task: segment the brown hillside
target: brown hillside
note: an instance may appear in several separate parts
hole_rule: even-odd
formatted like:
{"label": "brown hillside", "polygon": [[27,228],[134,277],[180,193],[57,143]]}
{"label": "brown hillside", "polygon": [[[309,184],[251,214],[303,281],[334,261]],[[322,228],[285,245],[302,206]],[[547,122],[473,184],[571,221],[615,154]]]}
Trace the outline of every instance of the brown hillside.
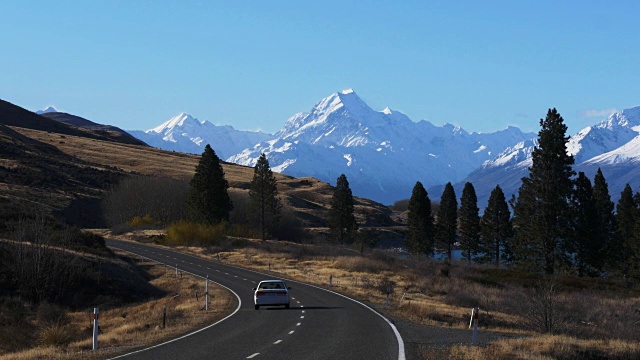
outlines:
{"label": "brown hillside", "polygon": [[[64,135],[43,131],[14,127],[13,129],[26,137],[53,146],[62,153],[85,162],[98,164],[107,167],[116,167],[125,171],[150,175],[167,176],[177,178],[189,178],[193,175],[199,156],[156,149],[144,146],[118,143],[83,137]],[[276,174],[279,186],[279,190],[287,205],[291,206],[302,219],[311,227],[325,226],[325,220],[333,192],[333,186],[313,178],[294,178],[286,175]],[[356,209],[358,221],[365,226],[388,226],[396,224],[390,219],[390,210],[383,205],[367,199],[356,198]],[[253,175],[253,168],[225,163],[223,167],[232,191],[247,191]]]}

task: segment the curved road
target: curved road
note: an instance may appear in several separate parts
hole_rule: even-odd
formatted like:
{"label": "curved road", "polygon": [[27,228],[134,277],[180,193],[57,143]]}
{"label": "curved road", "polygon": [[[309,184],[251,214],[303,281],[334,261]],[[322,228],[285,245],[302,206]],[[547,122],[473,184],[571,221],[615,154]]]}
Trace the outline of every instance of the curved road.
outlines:
{"label": "curved road", "polygon": [[146,258],[173,266],[178,263],[179,269],[204,277],[208,275],[210,280],[223,285],[235,292],[241,301],[236,313],[215,325],[181,339],[125,355],[122,359],[253,359],[257,360],[272,359],[392,359],[404,360],[404,345],[398,332],[388,321],[366,306],[338,294],[310,285],[289,281],[292,308],[268,307],[255,311],[253,304],[253,289],[260,280],[272,278],[271,276],[203,259],[173,251],[137,243],[107,239],[106,243],[110,247],[141,255]]}

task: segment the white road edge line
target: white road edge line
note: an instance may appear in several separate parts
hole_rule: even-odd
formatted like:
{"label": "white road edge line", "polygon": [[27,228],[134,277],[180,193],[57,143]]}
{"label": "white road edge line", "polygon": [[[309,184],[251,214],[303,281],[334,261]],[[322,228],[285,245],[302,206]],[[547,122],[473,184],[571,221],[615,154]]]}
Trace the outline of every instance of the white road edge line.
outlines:
{"label": "white road edge line", "polygon": [[251,359],[259,355],[261,353],[255,353],[247,357],[247,359]]}
{"label": "white road edge line", "polygon": [[[208,280],[228,290],[235,295],[238,301],[238,305],[234,311],[230,314],[222,319],[212,324],[200,329],[184,335],[153,346],[142,349],[121,355],[111,358],[108,360],[116,359],[139,353],[148,350],[155,348],[177,341],[188,337],[208,329],[226,320],[236,314],[240,310],[242,303],[239,295],[229,288],[212,280]],[[111,246],[111,248],[117,249],[131,254],[138,255],[138,254],[117,247]],[[204,279],[206,278],[186,271],[182,271]],[[257,356],[260,353],[257,353],[251,356]],[[164,263],[156,261],[161,264]],[[156,260],[148,259],[154,261]]]}
{"label": "white road edge line", "polygon": [[[329,292],[347,299],[359,304],[368,309],[383,319],[392,329],[398,342],[398,360],[406,360],[404,342],[399,332],[393,323],[381,314],[369,306],[357,300],[351,298],[347,296],[322,287],[287,278],[283,278],[281,279],[304,285]],[[224,264],[225,266],[264,276],[268,276],[270,275],[253,270],[243,268],[227,264]],[[195,258],[200,260],[211,261],[215,261],[213,260],[204,258],[189,254],[176,252],[168,249],[162,248],[165,251],[171,251],[181,255]],[[153,245],[144,245],[147,246],[155,246]],[[300,308],[305,307],[301,305]],[[258,283],[255,280],[254,283]]]}

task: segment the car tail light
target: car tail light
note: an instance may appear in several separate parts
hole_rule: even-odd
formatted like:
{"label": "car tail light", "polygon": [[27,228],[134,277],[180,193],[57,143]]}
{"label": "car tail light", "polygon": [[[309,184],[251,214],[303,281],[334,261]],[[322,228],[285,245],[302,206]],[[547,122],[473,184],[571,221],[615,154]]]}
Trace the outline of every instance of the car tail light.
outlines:
{"label": "car tail light", "polygon": [[256,298],[257,297],[261,296],[266,295],[266,293],[258,291],[255,293]]}

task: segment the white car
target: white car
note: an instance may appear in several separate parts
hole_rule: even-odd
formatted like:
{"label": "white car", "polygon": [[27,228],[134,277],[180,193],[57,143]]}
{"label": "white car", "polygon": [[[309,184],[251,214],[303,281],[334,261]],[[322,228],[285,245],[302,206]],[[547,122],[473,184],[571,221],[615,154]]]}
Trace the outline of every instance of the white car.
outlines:
{"label": "white car", "polygon": [[283,305],[287,310],[290,306],[289,287],[288,288],[283,280],[266,280],[260,282],[257,288],[254,288],[254,299],[255,309],[258,310],[260,306]]}

